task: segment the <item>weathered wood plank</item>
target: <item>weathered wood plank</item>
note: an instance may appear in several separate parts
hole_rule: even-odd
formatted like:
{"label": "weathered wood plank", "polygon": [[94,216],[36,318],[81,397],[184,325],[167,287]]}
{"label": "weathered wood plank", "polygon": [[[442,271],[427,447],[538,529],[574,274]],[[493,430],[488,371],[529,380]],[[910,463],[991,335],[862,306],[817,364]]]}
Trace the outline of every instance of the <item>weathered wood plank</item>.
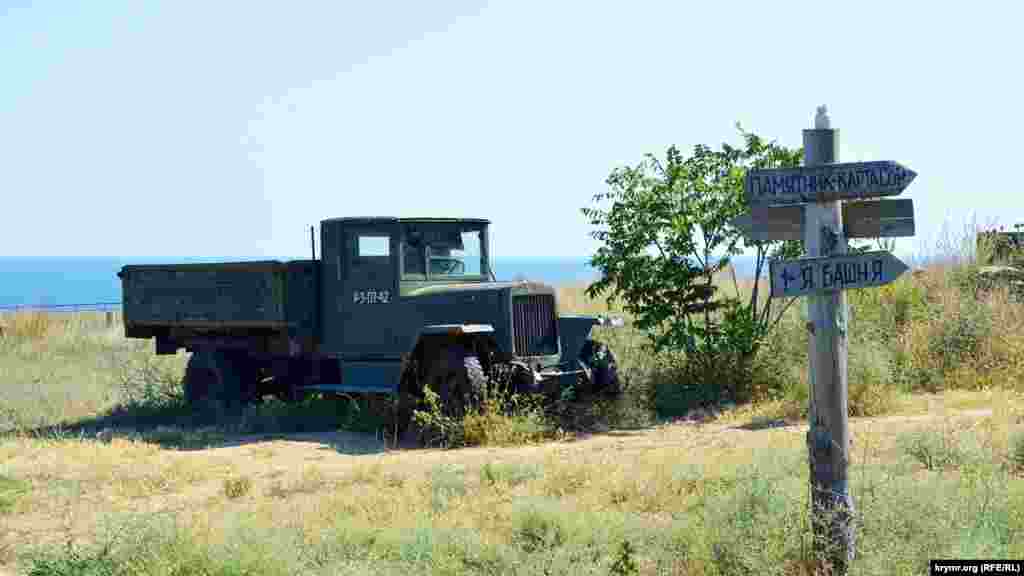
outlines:
{"label": "weathered wood plank", "polygon": [[912,199],[895,199],[887,200],[843,203],[843,213],[844,235],[849,238],[911,237],[915,235],[915,225]]}
{"label": "weathered wood plank", "polygon": [[[842,207],[844,235],[849,238],[908,237],[915,235],[915,224],[913,214],[913,204],[911,199],[894,199],[843,203]],[[734,219],[731,224],[741,229],[749,239],[760,242],[802,240],[803,204],[777,206],[754,206],[746,213]]]}

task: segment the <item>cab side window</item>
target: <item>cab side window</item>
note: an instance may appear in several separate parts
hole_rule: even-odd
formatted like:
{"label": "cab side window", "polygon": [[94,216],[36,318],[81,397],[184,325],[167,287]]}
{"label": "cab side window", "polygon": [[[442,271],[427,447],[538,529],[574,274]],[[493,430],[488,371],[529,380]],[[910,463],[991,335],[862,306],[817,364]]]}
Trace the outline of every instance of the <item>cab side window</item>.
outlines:
{"label": "cab side window", "polygon": [[362,264],[369,264],[373,265],[386,264],[390,258],[390,237],[385,235],[372,235],[366,234],[357,236],[356,241],[356,247],[355,262],[357,265]]}

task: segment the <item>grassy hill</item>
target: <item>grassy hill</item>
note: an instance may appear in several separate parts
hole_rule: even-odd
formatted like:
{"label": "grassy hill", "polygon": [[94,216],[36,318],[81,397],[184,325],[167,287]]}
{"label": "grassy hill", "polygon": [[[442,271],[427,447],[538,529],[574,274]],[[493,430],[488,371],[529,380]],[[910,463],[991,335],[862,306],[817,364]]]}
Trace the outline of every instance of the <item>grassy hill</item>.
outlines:
{"label": "grassy hill", "polygon": [[[752,405],[698,412],[678,381],[684,358],[645,353],[642,334],[629,327],[598,330],[617,355],[630,388],[622,400],[590,406],[556,423],[532,413],[515,420],[495,418],[471,440],[482,446],[452,450],[396,450],[351,403],[327,401],[296,407],[268,403],[229,423],[197,420],[179,405],[178,385],[187,356],[155,357],[150,342],[127,340],[99,314],[56,315],[25,313],[3,317],[0,347],[0,570],[41,574],[806,574],[811,570],[803,416],[807,403],[807,334],[798,302],[788,311],[769,347],[758,357]],[[852,488],[856,505],[859,556],[853,568],[855,574],[923,574],[929,557],[1024,558],[1024,308],[1001,289],[981,290],[970,263],[927,268],[884,288],[850,292],[851,328],[849,379],[853,437]],[[580,285],[560,288],[561,308],[576,312],[608,312],[607,305],[586,298]],[[723,290],[750,290],[723,277]]]}

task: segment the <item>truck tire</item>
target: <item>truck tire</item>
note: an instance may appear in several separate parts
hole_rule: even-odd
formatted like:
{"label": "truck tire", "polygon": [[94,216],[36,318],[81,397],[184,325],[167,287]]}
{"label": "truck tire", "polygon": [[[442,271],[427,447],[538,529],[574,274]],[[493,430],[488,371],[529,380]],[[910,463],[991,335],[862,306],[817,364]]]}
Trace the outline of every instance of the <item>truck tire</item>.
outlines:
{"label": "truck tire", "polygon": [[616,359],[610,349],[603,343],[588,339],[581,350],[579,358],[591,371],[591,386],[592,392],[600,392],[610,396],[616,396],[622,393],[621,382],[619,378]]}
{"label": "truck tire", "polygon": [[191,407],[199,409],[215,409],[219,411],[230,410],[241,406],[243,399],[243,375],[239,361],[229,354],[219,351],[198,350],[192,353],[187,366],[184,381],[184,392],[186,401]]}
{"label": "truck tire", "polygon": [[440,349],[437,357],[430,364],[426,381],[438,394],[444,410],[451,415],[460,416],[478,407],[484,398],[487,386],[487,379],[481,365],[479,358],[460,345],[450,345]]}

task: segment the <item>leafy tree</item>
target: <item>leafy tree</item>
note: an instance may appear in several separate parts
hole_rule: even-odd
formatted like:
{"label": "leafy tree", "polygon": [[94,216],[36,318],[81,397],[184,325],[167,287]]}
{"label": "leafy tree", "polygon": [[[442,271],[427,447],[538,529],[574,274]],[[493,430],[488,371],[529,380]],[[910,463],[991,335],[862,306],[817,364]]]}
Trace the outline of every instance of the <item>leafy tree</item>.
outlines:
{"label": "leafy tree", "polygon": [[[728,360],[733,372],[742,374],[786,308],[773,314],[773,303],[756,283],[748,299],[743,299],[734,277],[735,296],[720,295],[714,276],[727,269],[732,258],[748,246],[755,248],[755,275],[760,279],[768,257],[793,257],[802,252],[799,242],[752,242],[729,222],[745,211],[743,183],[747,169],[798,166],[803,150],[791,150],[747,132],[737,125],[745,144],[738,148],[724,143],[718,151],[699,144],[687,158],[675,146],[669,147],[663,160],[649,154],[638,165],[614,170],[606,181],[609,191],[594,196],[595,207],[581,209],[595,229],[590,234],[602,243],[591,259],[591,265],[602,272],[602,278],[587,287],[589,297],[605,295],[609,301],[619,300],[634,317],[638,327],[648,333],[653,351],[685,351],[687,362],[698,370],[712,371]],[[732,393],[737,401],[745,400],[743,387],[734,384]]]}

